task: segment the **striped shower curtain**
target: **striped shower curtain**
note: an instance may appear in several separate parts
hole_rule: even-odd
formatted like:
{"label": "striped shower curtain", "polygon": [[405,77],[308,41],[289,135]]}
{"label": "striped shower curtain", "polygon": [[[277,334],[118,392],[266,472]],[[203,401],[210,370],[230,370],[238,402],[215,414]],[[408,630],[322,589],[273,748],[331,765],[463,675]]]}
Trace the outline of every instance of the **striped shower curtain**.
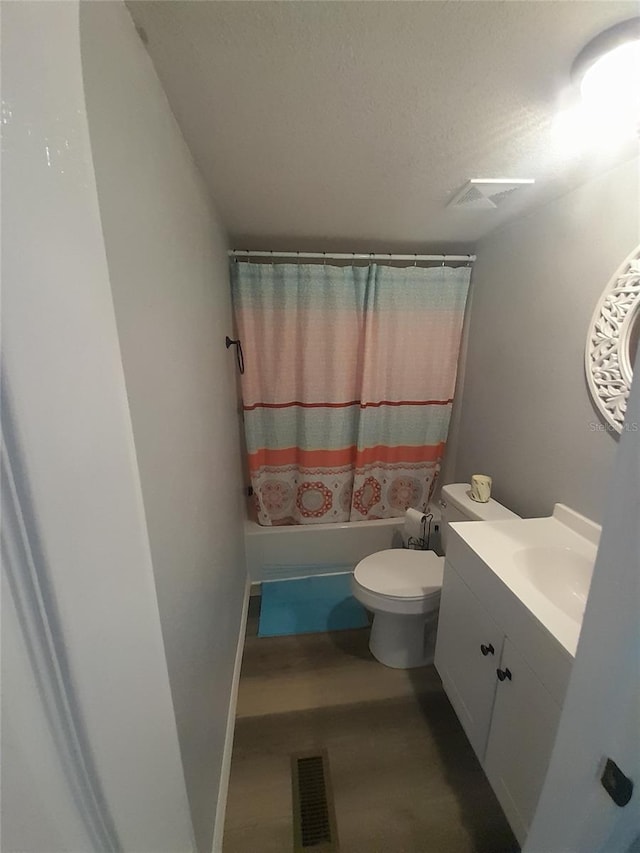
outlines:
{"label": "striped shower curtain", "polygon": [[241,380],[248,459],[259,524],[269,525],[355,521],[400,516],[408,506],[425,510],[433,491],[447,437],[470,269],[466,267],[409,268],[247,263],[232,263],[232,287],[236,320],[245,355],[246,370]]}

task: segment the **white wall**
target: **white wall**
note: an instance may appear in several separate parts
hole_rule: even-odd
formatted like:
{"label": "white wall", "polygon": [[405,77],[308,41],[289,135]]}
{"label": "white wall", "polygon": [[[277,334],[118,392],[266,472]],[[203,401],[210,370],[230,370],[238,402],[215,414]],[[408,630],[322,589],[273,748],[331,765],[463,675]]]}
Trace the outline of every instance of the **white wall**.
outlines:
{"label": "white wall", "polygon": [[456,443],[456,481],[467,481],[473,472],[493,475],[495,497],[522,516],[549,515],[555,502],[563,502],[596,521],[600,521],[617,440],[612,434],[594,429],[602,424],[591,403],[586,384],[583,363],[588,325],[600,295],[611,275],[640,240],[638,160],[625,163],[491,235],[479,244],[473,275],[471,317],[460,419],[449,440]]}
{"label": "white wall", "polygon": [[[56,746],[31,662],[26,638],[6,572],[6,548],[3,552],[2,595],[2,818],[1,848],[5,851],[30,851],[92,850],[93,838],[74,799],[74,791],[66,776],[65,762]],[[5,515],[3,535],[5,539],[7,522]]]}
{"label": "white wall", "polygon": [[243,547],[243,503],[234,351],[225,349],[225,334],[233,334],[226,240],[147,53],[123,3],[83,3],[80,16],[84,81],[100,209],[150,540],[164,641],[183,763],[198,849],[210,850],[226,732],[227,717],[246,581]]}
{"label": "white wall", "polygon": [[[144,853],[174,853],[193,850],[192,832],[162,639],[143,505],[101,229],[84,103],[76,2],[2,4],[3,135],[2,182],[3,386],[2,427],[19,495],[11,516],[3,505],[2,850],[29,853],[108,849],[88,837],[97,820],[90,815],[87,790],[72,792],[72,778],[84,770],[100,800],[96,808],[105,824],[113,824],[111,849]],[[22,583],[38,576],[41,598],[19,599],[16,585],[7,595],[7,578]],[[46,648],[54,655],[60,671],[53,670],[37,652]],[[85,746],[80,755],[68,749],[74,737]],[[53,680],[64,693],[64,704],[53,697]]]}
{"label": "white wall", "polygon": [[[640,776],[640,670],[637,663],[640,638],[638,607],[640,599],[640,529],[638,523],[638,510],[640,506],[640,433],[631,429],[622,433],[610,482],[601,536],[579,642],[549,768],[533,822],[524,847],[524,853],[546,853],[551,850],[567,853],[637,853],[640,846],[640,800],[637,787]],[[616,806],[599,781],[608,757],[635,783],[634,795],[625,807]],[[640,382],[635,379],[629,396],[626,424],[640,424]],[[636,376],[640,362],[636,358]]]}

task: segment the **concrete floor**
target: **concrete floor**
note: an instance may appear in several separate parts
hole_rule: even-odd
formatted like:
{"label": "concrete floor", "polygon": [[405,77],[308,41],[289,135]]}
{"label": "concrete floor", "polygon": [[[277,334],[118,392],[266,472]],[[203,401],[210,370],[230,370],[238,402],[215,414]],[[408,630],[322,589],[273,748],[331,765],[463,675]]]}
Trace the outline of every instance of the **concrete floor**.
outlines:
{"label": "concrete floor", "polygon": [[290,754],[309,749],[327,749],[334,793],[340,853],[512,853],[519,849],[499,806],[446,697],[434,667],[405,671],[388,669],[373,659],[368,649],[368,629],[321,634],[261,639],[256,637],[257,615],[252,601],[241,676],[224,839],[224,853],[289,853],[293,848]]}

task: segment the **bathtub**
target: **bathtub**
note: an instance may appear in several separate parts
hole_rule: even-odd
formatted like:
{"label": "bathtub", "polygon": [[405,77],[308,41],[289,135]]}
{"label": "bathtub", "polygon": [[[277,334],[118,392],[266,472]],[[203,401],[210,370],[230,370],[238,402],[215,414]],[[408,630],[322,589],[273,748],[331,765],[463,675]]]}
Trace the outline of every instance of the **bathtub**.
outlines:
{"label": "bathtub", "polygon": [[[387,519],[361,522],[265,527],[249,520],[245,521],[245,540],[247,567],[250,580],[255,583],[263,581],[302,577],[352,570],[361,559],[377,551],[402,545],[403,518]],[[436,524],[440,521],[440,508],[435,506],[430,508]]]}

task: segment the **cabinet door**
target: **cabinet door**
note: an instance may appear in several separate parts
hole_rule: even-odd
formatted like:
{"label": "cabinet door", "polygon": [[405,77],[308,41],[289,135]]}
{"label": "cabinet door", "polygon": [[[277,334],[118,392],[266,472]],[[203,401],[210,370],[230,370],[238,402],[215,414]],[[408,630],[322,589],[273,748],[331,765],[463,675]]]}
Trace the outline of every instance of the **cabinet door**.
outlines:
{"label": "cabinet door", "polygon": [[445,567],[437,635],[435,663],[444,687],[470,742],[481,761],[484,756],[496,687],[496,668],[500,660],[504,636],[501,629],[495,624],[475,595],[460,578],[449,563]]}
{"label": "cabinet door", "polygon": [[498,683],[484,765],[485,771],[519,842],[523,843],[534,814],[549,762],[561,711],[560,707],[507,638],[504,645],[500,669],[504,674],[507,670],[511,677]]}

